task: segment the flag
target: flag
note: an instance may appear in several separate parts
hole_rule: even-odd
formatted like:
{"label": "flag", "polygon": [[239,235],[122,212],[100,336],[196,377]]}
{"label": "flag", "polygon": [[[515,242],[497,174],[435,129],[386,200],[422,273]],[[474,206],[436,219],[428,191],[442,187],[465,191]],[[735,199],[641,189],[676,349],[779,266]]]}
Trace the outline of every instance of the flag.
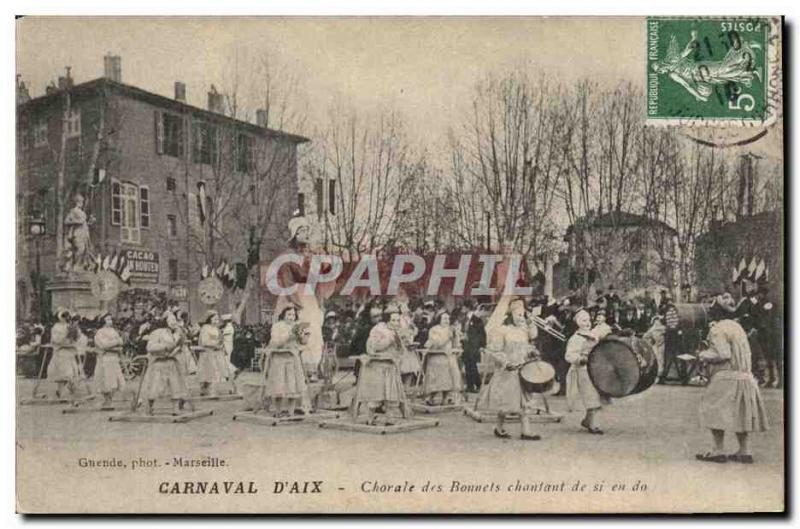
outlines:
{"label": "flag", "polygon": [[226,261],[225,266],[225,276],[227,283],[228,288],[235,288],[237,283],[236,279],[237,279],[236,275],[233,268]]}
{"label": "flag", "polygon": [[120,280],[129,285],[130,285],[131,278],[132,272],[131,267],[131,263],[126,259],[124,267],[119,275]]}
{"label": "flag", "polygon": [[751,261],[748,267],[747,268],[747,277],[748,279],[752,279],[754,275],[755,271],[757,267],[757,258],[754,256]]}
{"label": "flag", "polygon": [[118,266],[119,256],[115,251],[109,263],[108,267],[112,272],[116,272]]}
{"label": "flag", "polygon": [[205,182],[200,180],[197,184],[198,192],[197,198],[198,204],[198,209],[200,221],[201,225],[204,225],[207,217],[207,213],[206,208],[207,202],[205,186]]}
{"label": "flag", "polygon": [[224,277],[225,267],[225,261],[224,259],[220,261],[220,262],[214,271],[214,275],[219,278],[221,279]]}
{"label": "flag", "polygon": [[106,175],[106,170],[103,168],[95,168],[93,173],[92,186],[93,187],[99,186],[105,179]]}
{"label": "flag", "polygon": [[761,278],[765,271],[766,267],[766,265],[764,259],[762,258],[758,264],[754,274],[754,278],[757,282]]}
{"label": "flag", "polygon": [[126,256],[124,254],[120,254],[118,259],[118,263],[114,271],[119,277],[122,273],[125,268],[126,268],[128,264],[128,260]]}
{"label": "flag", "polygon": [[94,265],[93,272],[96,273],[101,269],[102,263],[102,257],[99,253],[95,256],[94,261]]}
{"label": "flag", "polygon": [[204,279],[208,277],[209,273],[209,268],[207,264],[204,264],[201,269],[201,279]]}
{"label": "flag", "polygon": [[742,273],[747,267],[747,263],[744,257],[739,262],[738,266],[734,267],[733,272],[733,283],[735,284],[739,282],[742,278]]}
{"label": "flag", "polygon": [[102,269],[104,270],[108,270],[111,258],[111,256],[110,255],[106,255],[102,262]]}

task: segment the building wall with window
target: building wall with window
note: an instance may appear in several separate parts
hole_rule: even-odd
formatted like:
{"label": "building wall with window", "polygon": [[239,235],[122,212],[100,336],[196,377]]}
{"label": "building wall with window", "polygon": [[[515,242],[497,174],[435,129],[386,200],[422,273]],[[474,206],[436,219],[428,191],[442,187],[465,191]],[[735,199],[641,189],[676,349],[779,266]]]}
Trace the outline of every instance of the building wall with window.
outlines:
{"label": "building wall with window", "polygon": [[568,228],[565,238],[567,250],[560,255],[559,262],[554,268],[554,290],[557,297],[573,292],[583,292],[591,298],[597,290],[622,292],[639,295],[647,291],[675,288],[676,248],[676,231],[667,224],[650,220],[643,216],[626,213],[615,213],[581,220]]}
{"label": "building wall with window", "polygon": [[[133,287],[163,289],[198,316],[207,309],[197,300],[196,289],[203,263],[214,265],[223,257],[232,263],[246,261],[250,235],[246,227],[257,221],[261,198],[268,196],[277,198],[261,246],[261,260],[270,258],[285,247],[288,221],[298,197],[296,146],[308,140],[302,137],[262,128],[104,78],[72,87],[70,91],[74,111],[65,122],[67,133],[65,194],[68,198],[78,191],[87,197],[87,210],[97,218],[91,229],[93,245],[100,253],[122,252],[135,260]],[[38,241],[43,275],[54,276],[56,247],[57,199],[55,188],[62,135],[63,93],[55,93],[31,100],[18,108],[18,218],[22,235],[27,218],[41,210],[47,219],[47,234]],[[30,236],[25,235],[18,245],[18,280],[29,276],[34,258]],[[216,201],[224,214],[202,222],[198,201],[200,181],[206,185],[208,214]],[[258,321],[260,296],[252,295],[245,314],[249,321]],[[106,141],[97,144],[98,123],[105,119]],[[217,307],[224,311],[232,310],[234,301],[227,295]],[[92,160],[105,176],[98,185],[96,172],[91,170]],[[281,173],[281,180],[263,176],[271,171]]]}

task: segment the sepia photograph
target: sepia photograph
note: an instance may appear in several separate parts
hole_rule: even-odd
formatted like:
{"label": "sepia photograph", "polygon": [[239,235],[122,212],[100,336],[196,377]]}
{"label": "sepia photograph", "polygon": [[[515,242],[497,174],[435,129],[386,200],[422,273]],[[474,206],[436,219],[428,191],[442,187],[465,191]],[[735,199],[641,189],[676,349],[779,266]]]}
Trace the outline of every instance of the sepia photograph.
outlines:
{"label": "sepia photograph", "polygon": [[594,514],[781,513],[787,509],[785,374],[784,21],[781,16],[534,17],[20,16],[15,23],[15,303],[5,318],[15,326],[15,509],[20,514]]}

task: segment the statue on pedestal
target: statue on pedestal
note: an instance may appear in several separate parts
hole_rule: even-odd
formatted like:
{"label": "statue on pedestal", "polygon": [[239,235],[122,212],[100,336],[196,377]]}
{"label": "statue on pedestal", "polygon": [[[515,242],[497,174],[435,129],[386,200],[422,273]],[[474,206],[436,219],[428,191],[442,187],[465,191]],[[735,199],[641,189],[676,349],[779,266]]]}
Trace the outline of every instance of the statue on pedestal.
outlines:
{"label": "statue on pedestal", "polygon": [[87,214],[84,209],[85,198],[77,193],[74,197],[74,206],[68,213],[64,220],[64,235],[66,243],[61,265],[62,270],[66,272],[82,270],[86,264],[92,260],[91,243],[89,225],[95,221],[94,217]]}

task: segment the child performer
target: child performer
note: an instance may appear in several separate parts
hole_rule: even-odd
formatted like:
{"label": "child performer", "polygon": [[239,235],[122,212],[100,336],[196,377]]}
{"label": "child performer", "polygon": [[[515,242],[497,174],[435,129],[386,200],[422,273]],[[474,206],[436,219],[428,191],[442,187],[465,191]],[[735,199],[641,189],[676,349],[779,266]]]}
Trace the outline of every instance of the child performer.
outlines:
{"label": "child performer", "polygon": [[455,404],[454,394],[461,389],[460,372],[457,380],[451,364],[451,357],[455,357],[451,351],[454,338],[454,333],[450,323],[450,315],[444,311],[437,316],[436,323],[430,330],[425,347],[431,350],[442,351],[446,354],[429,353],[426,357],[423,393],[426,399],[426,403],[431,406],[435,405],[436,394],[441,393],[440,405]]}
{"label": "child performer", "polygon": [[304,333],[308,332],[305,324],[297,324],[297,312],[295,306],[287,306],[281,312],[278,320],[271,328],[270,341],[267,347],[267,353],[264,357],[264,366],[265,380],[264,397],[271,399],[273,406],[272,410],[275,417],[288,417],[298,412],[303,413],[302,407],[304,402],[308,400],[306,378],[301,358],[301,349],[306,339]]}
{"label": "child performer", "polygon": [[200,396],[206,396],[216,393],[217,385],[228,378],[228,365],[222,345],[222,338],[219,327],[220,321],[218,313],[213,310],[209,310],[199,333],[198,345],[203,348],[199,359],[197,376],[200,383]]}
{"label": "child performer", "polygon": [[149,360],[142,384],[142,398],[147,401],[147,415],[153,415],[155,399],[166,396],[172,399],[177,414],[183,409],[184,402],[188,397],[188,391],[177,356],[181,348],[183,336],[178,326],[177,320],[172,312],[166,311],[149,335],[146,346]]}
{"label": "child performer", "polygon": [[[566,389],[568,408],[572,411],[585,410],[585,415],[580,424],[591,434],[603,434],[602,430],[595,425],[595,415],[602,406],[611,402],[608,398],[600,395],[594,386],[589,376],[587,365],[589,353],[600,338],[597,334],[602,334],[605,329],[591,329],[591,317],[585,309],[579,309],[573,319],[578,328],[567,342],[565,357],[570,366],[566,379],[567,389]],[[600,324],[607,327],[605,323]]]}
{"label": "child performer", "polygon": [[77,348],[83,336],[76,322],[70,321],[70,314],[68,310],[61,308],[56,311],[57,322],[52,326],[50,342],[53,346],[53,354],[47,368],[47,379],[56,383],[56,396],[61,399],[64,388],[67,388],[73,394],[75,390],[75,385],[81,376],[79,365],[76,358]]}
{"label": "child performer", "polygon": [[103,406],[111,406],[114,392],[124,390],[125,382],[120,363],[120,355],[122,351],[123,339],[114,327],[112,315],[106,312],[101,318],[103,325],[94,335],[94,344],[98,352],[97,361],[94,374],[94,379],[98,390],[103,396]]}

